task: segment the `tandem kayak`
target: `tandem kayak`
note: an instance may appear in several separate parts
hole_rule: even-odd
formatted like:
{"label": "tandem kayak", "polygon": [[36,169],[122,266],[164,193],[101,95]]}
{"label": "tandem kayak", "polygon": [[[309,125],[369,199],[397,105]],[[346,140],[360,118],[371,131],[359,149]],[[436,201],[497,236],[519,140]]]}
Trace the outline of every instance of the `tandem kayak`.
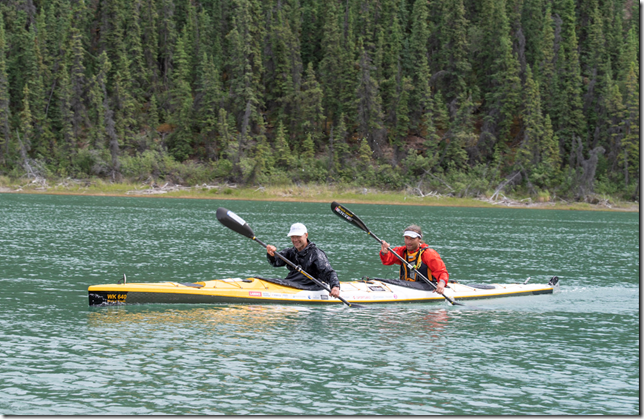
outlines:
{"label": "tandem kayak", "polygon": [[[229,278],[190,283],[169,282],[149,283],[127,283],[125,276],[122,281],[115,284],[92,285],[88,288],[89,306],[106,305],[160,303],[191,304],[243,303],[260,304],[272,303],[287,304],[343,304],[340,300],[330,296],[328,291],[299,289],[288,284],[283,280],[254,277],[246,278]],[[391,279],[371,278],[366,277],[360,280],[340,283],[341,296],[350,303],[371,304],[398,303],[425,303],[445,301],[445,297],[435,292],[426,284]],[[547,284],[530,284],[524,283],[502,284],[462,284],[451,280],[445,290],[446,295],[456,300],[467,300],[531,295],[552,294],[559,291],[559,279],[554,275]]]}

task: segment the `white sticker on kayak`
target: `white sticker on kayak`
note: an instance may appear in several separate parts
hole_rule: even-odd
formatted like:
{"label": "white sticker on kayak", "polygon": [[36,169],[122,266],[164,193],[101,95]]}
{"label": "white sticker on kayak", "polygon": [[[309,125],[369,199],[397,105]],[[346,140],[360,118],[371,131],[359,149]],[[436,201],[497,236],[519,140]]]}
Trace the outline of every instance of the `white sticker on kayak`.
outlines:
{"label": "white sticker on kayak", "polygon": [[247,223],[240,217],[231,211],[229,210],[227,213],[228,216],[243,226]]}

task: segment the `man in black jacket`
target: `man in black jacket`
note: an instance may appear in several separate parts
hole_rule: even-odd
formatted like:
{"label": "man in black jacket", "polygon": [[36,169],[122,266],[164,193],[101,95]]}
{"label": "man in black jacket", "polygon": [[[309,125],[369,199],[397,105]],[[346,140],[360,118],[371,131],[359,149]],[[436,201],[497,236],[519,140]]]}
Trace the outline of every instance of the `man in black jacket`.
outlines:
{"label": "man in black jacket", "polygon": [[[328,283],[331,289],[331,295],[337,298],[340,294],[340,286],[337,274],[331,266],[325,253],[314,244],[308,240],[308,233],[306,227],[301,223],[296,223],[292,225],[288,234],[294,247],[285,249],[279,252],[284,257],[300,267],[304,271],[313,277]],[[318,285],[297,271],[288,264],[289,273],[285,279],[309,289],[322,289]],[[267,257],[270,264],[275,267],[283,266],[287,264],[279,258],[275,258],[276,247],[271,245],[267,245]]]}

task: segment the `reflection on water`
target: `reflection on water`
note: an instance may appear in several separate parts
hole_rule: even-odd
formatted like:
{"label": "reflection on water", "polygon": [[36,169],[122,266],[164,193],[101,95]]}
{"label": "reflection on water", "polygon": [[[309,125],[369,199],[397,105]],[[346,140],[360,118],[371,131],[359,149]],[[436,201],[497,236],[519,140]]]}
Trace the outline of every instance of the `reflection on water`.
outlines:
{"label": "reflection on water", "polygon": [[111,326],[115,324],[135,325],[139,326],[143,324],[149,325],[160,324],[171,327],[177,324],[190,324],[214,322],[218,325],[242,326],[249,328],[267,327],[278,322],[282,325],[292,316],[302,311],[309,311],[308,308],[292,306],[266,305],[231,305],[225,306],[178,308],[174,307],[161,310],[145,308],[138,306],[108,306],[95,309],[88,313],[88,325],[94,327]]}

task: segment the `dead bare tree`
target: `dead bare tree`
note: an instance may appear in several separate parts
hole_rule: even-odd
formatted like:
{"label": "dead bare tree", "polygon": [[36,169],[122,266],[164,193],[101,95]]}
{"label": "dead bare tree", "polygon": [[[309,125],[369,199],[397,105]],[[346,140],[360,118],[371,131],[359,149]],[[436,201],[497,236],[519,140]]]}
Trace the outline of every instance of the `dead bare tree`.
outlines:
{"label": "dead bare tree", "polygon": [[493,200],[497,200],[500,193],[504,188],[518,176],[520,176],[521,171],[517,171],[511,176],[507,178],[498,186],[493,194],[490,199]]}
{"label": "dead bare tree", "polygon": [[593,192],[594,186],[595,174],[597,166],[599,154],[604,154],[605,150],[604,148],[600,146],[596,147],[589,152],[589,158],[584,160],[583,151],[583,145],[580,137],[573,137],[573,145],[576,156],[576,167],[578,172],[580,172],[577,179],[578,187],[578,198],[585,200]]}
{"label": "dead bare tree", "polygon": [[40,174],[43,170],[42,166],[36,161],[32,159],[27,156],[26,150],[20,138],[19,130],[16,130],[17,137],[20,147],[20,153],[23,161],[22,165],[26,172],[28,178],[33,179],[31,183],[38,183],[44,187],[47,182],[45,178]]}

